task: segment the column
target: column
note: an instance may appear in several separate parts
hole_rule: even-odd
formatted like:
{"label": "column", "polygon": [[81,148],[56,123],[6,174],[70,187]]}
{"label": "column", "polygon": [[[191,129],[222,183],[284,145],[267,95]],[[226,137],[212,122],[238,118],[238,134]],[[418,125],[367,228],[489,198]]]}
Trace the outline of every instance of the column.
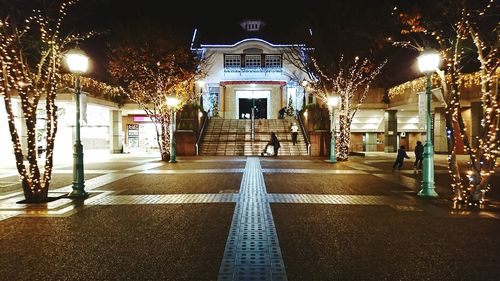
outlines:
{"label": "column", "polygon": [[434,152],[437,153],[447,153],[447,141],[446,128],[445,109],[444,107],[434,108],[434,131],[433,129],[434,135]]}
{"label": "column", "polygon": [[121,110],[110,110],[110,152],[113,154],[117,154],[122,152],[122,147],[123,143],[122,138],[122,114]]}
{"label": "column", "polygon": [[397,145],[397,110],[386,110],[385,115],[384,113],[385,130],[385,134],[384,151],[387,152],[396,152],[398,148]]}
{"label": "column", "polygon": [[226,108],[225,108],[226,90],[226,86],[220,86],[220,91],[219,91],[221,94],[219,98],[220,103],[218,104],[219,108],[219,115],[223,118],[225,118],[225,114]]}
{"label": "column", "polygon": [[472,142],[472,147],[473,147],[477,148],[478,144],[476,137],[480,136],[480,135],[482,131],[481,121],[483,117],[483,112],[481,102],[471,102],[471,116],[470,129]]}

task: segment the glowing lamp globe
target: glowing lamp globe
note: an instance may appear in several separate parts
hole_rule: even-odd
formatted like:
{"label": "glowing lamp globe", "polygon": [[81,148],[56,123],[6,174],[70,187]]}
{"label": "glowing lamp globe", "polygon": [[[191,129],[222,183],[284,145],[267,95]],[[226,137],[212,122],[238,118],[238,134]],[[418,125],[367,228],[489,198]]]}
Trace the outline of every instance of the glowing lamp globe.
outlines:
{"label": "glowing lamp globe", "polygon": [[179,104],[180,100],[174,97],[167,97],[166,100],[167,105],[171,107],[175,107]]}
{"label": "glowing lamp globe", "polygon": [[205,81],[201,80],[199,80],[196,82],[197,84],[200,88],[204,87],[205,83]]}
{"label": "glowing lamp globe", "polygon": [[418,58],[418,64],[419,70],[423,73],[430,73],[434,72],[438,68],[440,61],[440,56],[438,52],[434,50],[426,50],[421,53]]}
{"label": "glowing lamp globe", "polygon": [[86,55],[84,51],[78,48],[75,48],[68,51],[65,56],[66,62],[70,71],[77,74],[84,73],[86,72],[88,68],[89,60],[88,56]]}
{"label": "glowing lamp globe", "polygon": [[328,96],[328,101],[327,101],[329,106],[334,108],[338,106],[339,101],[339,97],[337,96],[330,96],[329,98]]}

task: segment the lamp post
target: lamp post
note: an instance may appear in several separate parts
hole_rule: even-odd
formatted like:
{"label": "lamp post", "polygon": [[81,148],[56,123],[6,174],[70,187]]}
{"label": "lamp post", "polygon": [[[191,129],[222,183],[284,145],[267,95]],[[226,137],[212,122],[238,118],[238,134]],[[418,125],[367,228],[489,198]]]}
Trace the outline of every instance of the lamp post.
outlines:
{"label": "lamp post", "polygon": [[328,97],[328,103],[330,111],[331,116],[330,120],[331,122],[330,126],[331,132],[331,139],[330,156],[330,160],[328,160],[332,163],[336,163],[337,162],[336,155],[336,151],[335,130],[335,109],[338,105],[339,101],[339,97],[337,96],[332,96]]}
{"label": "lamp post", "polygon": [[80,137],[80,96],[81,92],[80,79],[80,75],[86,72],[88,67],[88,58],[83,50],[82,50],[77,47],[67,52],[65,57],[69,70],[76,76],[75,89],[76,111],[75,134],[75,140],[73,158],[73,175],[72,192],[67,196],[72,197],[85,197],[89,195],[84,189],[84,171],[83,148]]}
{"label": "lamp post", "polygon": [[196,81],[197,86],[198,85],[200,92],[199,90],[200,100],[200,104],[202,109],[204,108],[203,103],[204,103],[203,98],[203,89],[205,85],[205,81],[201,80],[197,80],[199,81]]}
{"label": "lamp post", "polygon": [[426,106],[427,110],[426,115],[426,139],[424,147],[423,160],[422,183],[422,190],[419,191],[418,195],[421,196],[432,197],[436,197],[439,195],[435,192],[434,175],[434,158],[433,145],[431,139],[431,75],[438,67],[440,60],[440,56],[438,52],[434,50],[427,50],[422,52],[418,59],[418,66],[421,72],[426,75]]}
{"label": "lamp post", "polygon": [[177,98],[173,97],[167,97],[166,99],[166,103],[169,109],[171,115],[170,118],[170,159],[169,163],[176,163],[176,149],[175,134],[176,118],[175,114],[176,112],[175,107],[179,104],[179,100]]}

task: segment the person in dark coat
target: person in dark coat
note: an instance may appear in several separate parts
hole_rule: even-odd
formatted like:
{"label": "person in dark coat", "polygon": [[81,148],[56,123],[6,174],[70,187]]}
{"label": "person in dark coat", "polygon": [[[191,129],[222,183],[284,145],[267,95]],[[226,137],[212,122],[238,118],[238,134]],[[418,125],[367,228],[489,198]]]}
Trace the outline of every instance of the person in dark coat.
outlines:
{"label": "person in dark coat", "polygon": [[410,159],[405,150],[405,146],[403,145],[398,149],[397,154],[397,155],[395,163],[394,163],[392,168],[393,170],[397,167],[398,170],[400,170],[403,165],[404,159],[405,158]]}
{"label": "person in dark coat", "polygon": [[274,150],[274,156],[276,156],[278,155],[278,151],[280,147],[280,143],[275,133],[273,131],[271,134],[271,139],[268,145],[272,145]]}
{"label": "person in dark coat", "polygon": [[284,107],[280,109],[279,112],[279,119],[284,119],[285,109],[285,107]]}
{"label": "person in dark coat", "polygon": [[424,149],[424,146],[423,146],[421,141],[417,141],[417,144],[415,148],[415,157],[416,159],[414,163],[414,170],[416,171],[417,169],[420,170],[422,169],[422,165]]}

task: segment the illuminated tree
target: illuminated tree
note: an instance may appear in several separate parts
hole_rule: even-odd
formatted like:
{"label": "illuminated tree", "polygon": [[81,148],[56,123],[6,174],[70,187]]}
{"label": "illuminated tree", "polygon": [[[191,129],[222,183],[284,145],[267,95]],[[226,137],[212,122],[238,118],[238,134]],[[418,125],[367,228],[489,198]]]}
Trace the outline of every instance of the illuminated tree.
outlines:
{"label": "illuminated tree", "polygon": [[170,110],[175,110],[167,107],[166,97],[175,97],[180,100],[178,108],[190,102],[196,102],[200,94],[195,92],[195,81],[203,76],[203,63],[195,57],[189,49],[164,36],[155,36],[155,40],[135,38],[128,39],[124,38],[112,47],[109,63],[109,70],[118,85],[122,87],[128,97],[139,105],[155,125],[158,143],[162,161],[170,161],[170,137],[168,128],[170,124]]}
{"label": "illuminated tree", "polygon": [[[497,165],[496,160],[499,153],[499,114],[500,110],[498,91],[495,86],[498,81],[498,66],[500,62],[498,58],[499,39],[498,35],[499,27],[495,16],[491,17],[492,11],[498,11],[498,4],[491,0],[487,4],[482,1],[455,1],[443,0],[435,3],[434,14],[425,14],[426,9],[420,9],[414,7],[408,12],[395,10],[403,26],[401,33],[407,35],[424,35],[415,40],[394,42],[395,45],[423,50],[423,46],[436,48],[441,52],[444,62],[445,71],[438,71],[442,90],[445,98],[445,112],[448,142],[448,163],[456,202],[468,204],[483,203],[484,193],[490,189],[489,180]],[[462,106],[460,102],[461,90],[464,86],[463,71],[469,61],[476,57],[480,64],[479,76],[483,117],[481,121],[481,132],[477,140],[477,147],[472,147],[461,112]],[[468,167],[463,175],[456,158],[457,149],[457,136],[462,140],[469,156]]]}
{"label": "illuminated tree", "polygon": [[[60,85],[63,54],[65,46],[77,40],[90,37],[91,33],[82,36],[78,35],[61,36],[61,26],[69,7],[77,1],[67,1],[62,3],[55,19],[54,19],[38,10],[31,16],[22,21],[19,25],[12,18],[0,19],[0,93],[3,97],[7,114],[9,129],[16,161],[16,166],[21,180],[25,198],[27,202],[43,202],[47,200],[53,163],[53,153],[55,136],[57,131],[57,106],[55,105],[56,91]],[[46,141],[46,150],[43,169],[40,168],[37,159],[37,132],[36,127],[38,106],[41,99],[45,99]],[[20,99],[22,120],[26,127],[27,146],[24,153],[19,133],[20,129],[16,127],[15,116],[13,108],[13,99]],[[28,159],[25,165],[24,159]]]}
{"label": "illuminated tree", "polygon": [[330,70],[327,74],[314,58],[312,60],[313,64],[313,73],[316,73],[318,78],[313,82],[310,90],[326,104],[329,96],[334,94],[339,96],[339,128],[336,134],[337,140],[337,158],[340,162],[348,160],[351,132],[351,127],[352,121],[356,113],[368,95],[370,85],[379,74],[386,61],[376,65],[371,64],[368,59],[361,60],[357,57],[354,58],[354,62],[350,64],[344,63],[344,59],[342,55],[335,71]]}

